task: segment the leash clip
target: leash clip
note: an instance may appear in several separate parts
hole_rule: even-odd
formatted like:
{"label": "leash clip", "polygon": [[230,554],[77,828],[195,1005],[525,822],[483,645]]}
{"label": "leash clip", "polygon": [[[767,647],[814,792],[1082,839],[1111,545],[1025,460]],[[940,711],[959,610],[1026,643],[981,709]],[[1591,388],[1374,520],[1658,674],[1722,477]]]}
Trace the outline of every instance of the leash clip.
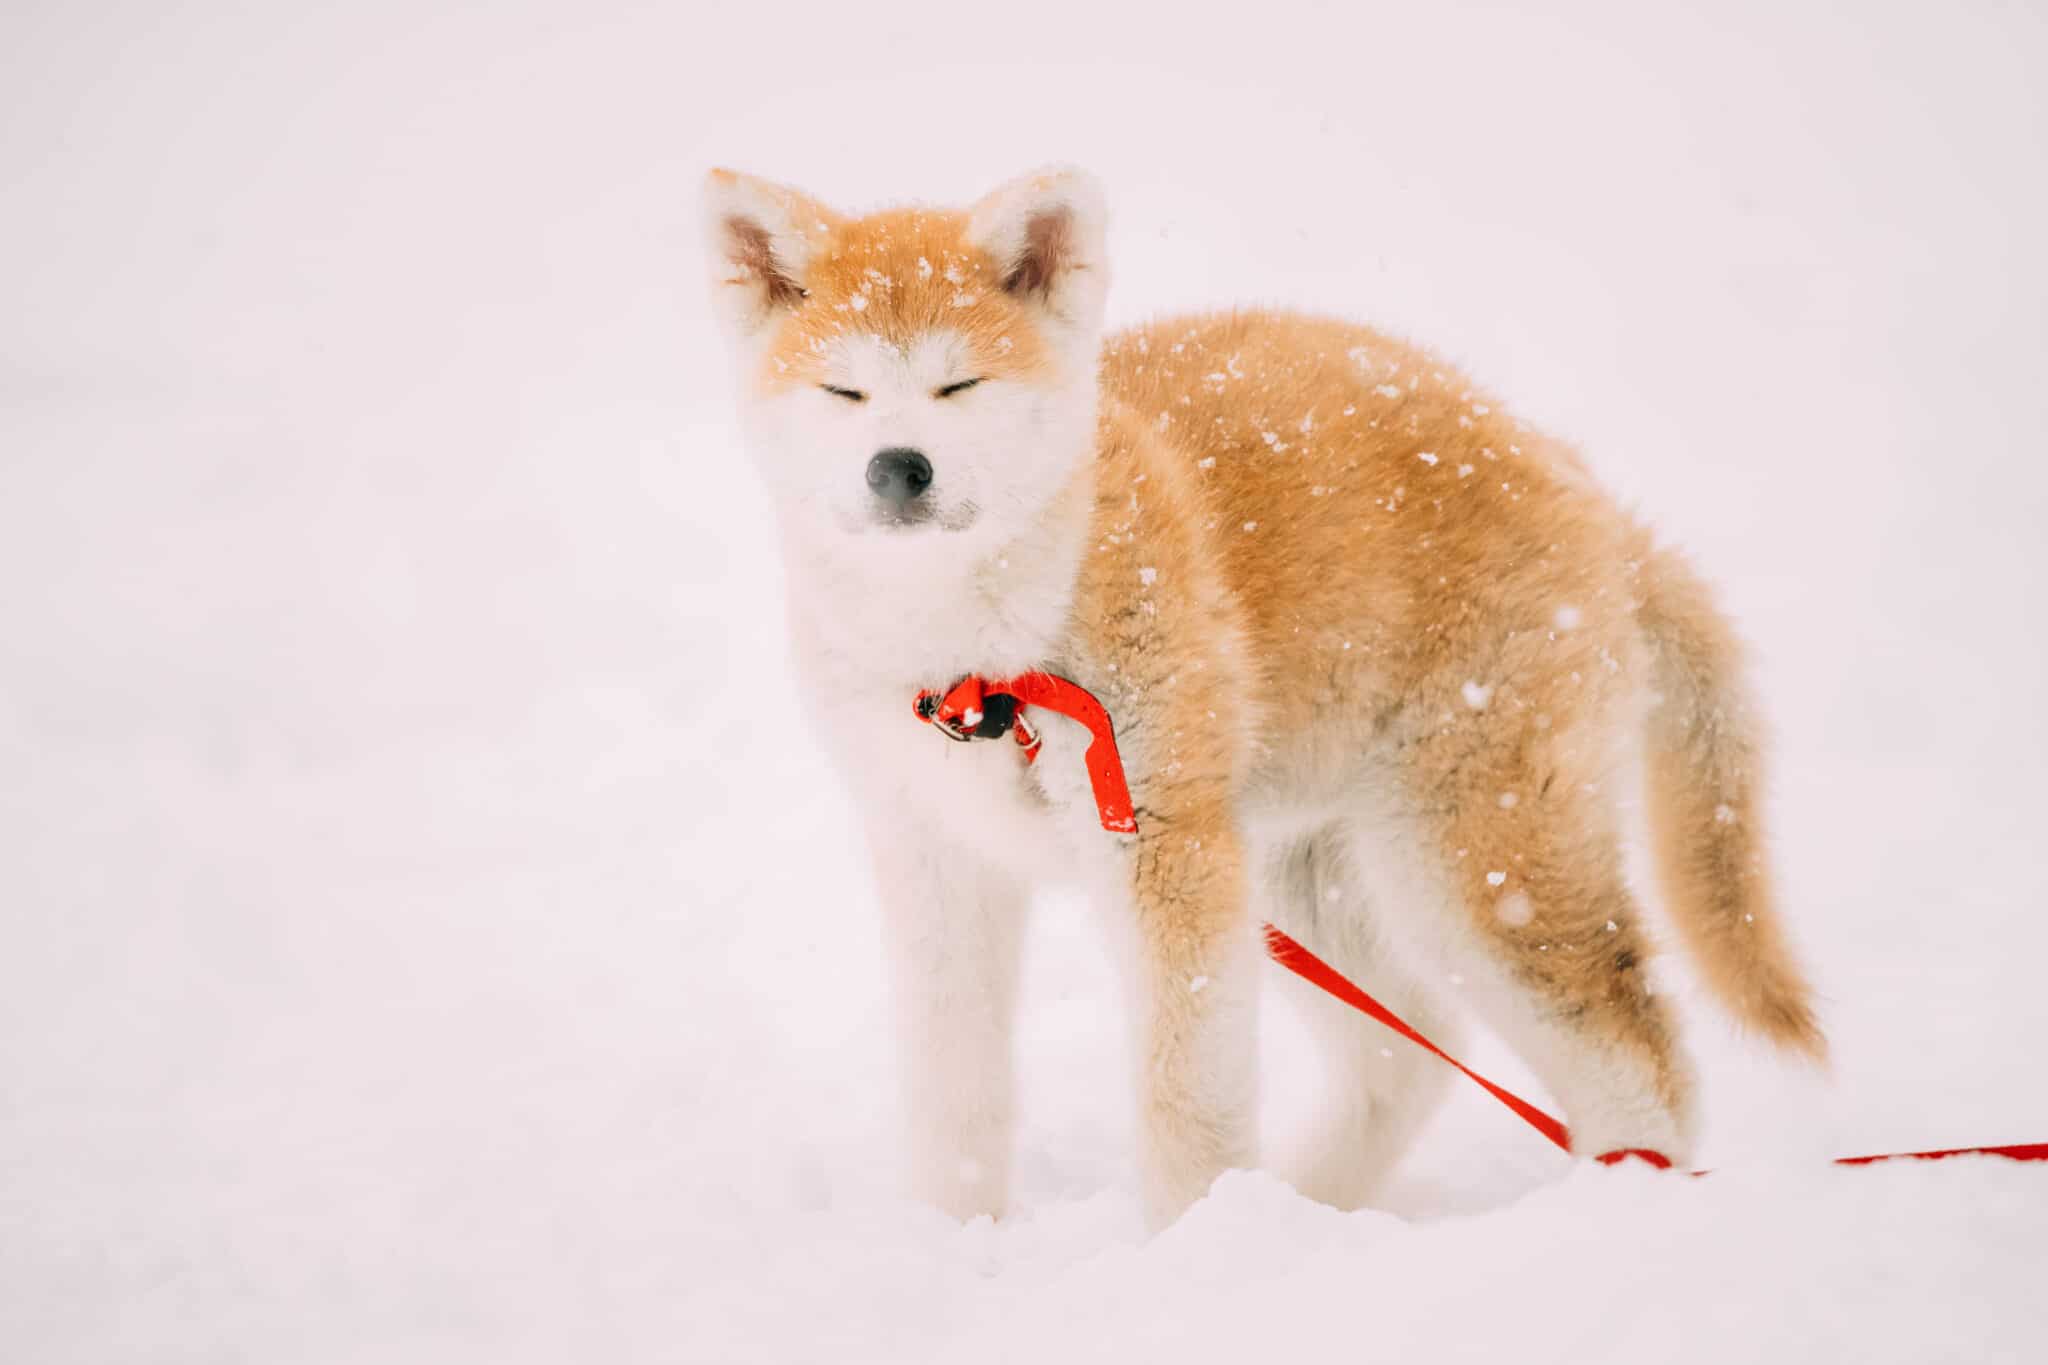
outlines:
{"label": "leash clip", "polygon": [[1114,834],[1136,834],[1136,814],[1116,745],[1111,718],[1099,701],[1075,683],[1052,674],[1031,671],[994,684],[974,675],[965,676],[943,695],[923,690],[913,700],[914,715],[957,742],[1012,736],[1027,765],[1035,764],[1042,748],[1042,733],[1023,716],[1027,706],[1039,706],[1077,721],[1089,731],[1089,742],[1083,758],[1103,829]]}
{"label": "leash clip", "polygon": [[976,736],[971,729],[965,729],[953,716],[941,714],[941,699],[935,694],[925,691],[916,698],[915,706],[917,715],[950,740],[963,743],[972,741]]}
{"label": "leash clip", "polygon": [[920,692],[914,702],[917,716],[957,743],[978,739],[998,739],[1012,732],[1018,722],[1019,699],[973,675],[969,675],[958,682],[946,693]]}

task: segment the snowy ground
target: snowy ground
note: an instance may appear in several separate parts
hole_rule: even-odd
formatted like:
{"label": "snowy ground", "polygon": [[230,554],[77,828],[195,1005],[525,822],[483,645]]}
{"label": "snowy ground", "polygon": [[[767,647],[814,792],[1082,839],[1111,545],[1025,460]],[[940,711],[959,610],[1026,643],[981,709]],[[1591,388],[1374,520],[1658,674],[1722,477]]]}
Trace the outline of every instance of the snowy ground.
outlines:
{"label": "snowy ground", "polygon": [[[2048,1170],[1978,1161],[1837,1172],[1820,1154],[2048,1137],[2044,677],[2048,241],[2048,20],[2018,0],[1941,8],[1744,6],[1288,6],[1123,17],[1106,7],[824,7],[10,4],[0,26],[0,1358],[10,1362],[815,1361],[1371,1359],[2023,1361],[2048,1350]],[[1571,1168],[1479,1095],[1459,1093],[1401,1176],[1388,1213],[1336,1215],[1262,1174],[1232,1175],[1165,1236],[1145,1241],[1131,1192],[1118,1017],[1086,914],[1048,904],[1029,966],[1019,1213],[962,1229],[897,1197],[874,913],[838,797],[802,731],[791,729],[766,510],[737,453],[719,344],[703,314],[693,193],[712,161],[792,179],[853,208],[907,195],[959,199],[1051,158],[1089,163],[1114,194],[1117,316],[1237,300],[1287,301],[1366,317],[1425,339],[1583,446],[1609,482],[1700,555],[1757,644],[1783,747],[1776,805],[1789,914],[1825,988],[1840,1064],[1830,1087],[1779,1069],[1691,1010],[1708,1090],[1710,1181]],[[1271,1013],[1269,1131],[1281,1151],[1319,1081],[1285,1011]],[[1483,1042],[1473,1060],[1527,1080]]]}

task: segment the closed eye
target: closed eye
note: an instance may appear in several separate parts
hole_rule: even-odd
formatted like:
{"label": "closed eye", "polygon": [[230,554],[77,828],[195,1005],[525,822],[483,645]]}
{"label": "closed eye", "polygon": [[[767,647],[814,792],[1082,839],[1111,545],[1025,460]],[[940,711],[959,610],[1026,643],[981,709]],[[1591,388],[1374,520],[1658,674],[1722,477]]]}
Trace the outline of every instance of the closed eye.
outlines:
{"label": "closed eye", "polygon": [[857,403],[865,401],[867,395],[861,391],[829,385],[819,386],[826,392],[851,402]]}
{"label": "closed eye", "polygon": [[934,397],[942,399],[958,394],[974,387],[982,382],[982,378],[976,377],[949,384],[935,391]]}

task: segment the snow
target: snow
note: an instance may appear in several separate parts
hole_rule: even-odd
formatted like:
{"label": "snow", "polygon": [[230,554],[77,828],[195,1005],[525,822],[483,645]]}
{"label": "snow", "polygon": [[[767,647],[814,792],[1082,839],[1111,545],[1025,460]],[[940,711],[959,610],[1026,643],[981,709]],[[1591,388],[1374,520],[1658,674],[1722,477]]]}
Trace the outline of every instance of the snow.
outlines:
{"label": "snow", "polygon": [[[2035,1040],[2047,1029],[2042,709],[1972,703],[2043,681],[2043,548],[2048,203],[2038,175],[2048,35],[2031,7],[1985,4],[1942,14],[1730,4],[1357,11],[1268,6],[1230,35],[1097,7],[1039,15],[1023,45],[1008,14],[782,8],[766,45],[755,12],[613,5],[441,7],[14,6],[0,23],[0,272],[0,1194],[0,1355],[25,1362],[1077,1361],[1294,1359],[2023,1361],[2040,1355],[2048,1171],[1979,1159],[1838,1171],[1826,1154],[2048,1137]],[[1136,1206],[1117,997],[1101,935],[1081,906],[1043,906],[1023,982],[1016,1215],[959,1227],[898,1194],[889,1011],[859,836],[801,721],[782,634],[771,518],[737,445],[726,361],[706,311],[695,183],[716,162],[785,177],[843,208],[925,194],[965,201],[1032,164],[1088,163],[1110,190],[1115,316],[1278,299],[1432,342],[1517,413],[1572,439],[1604,481],[1707,568],[1751,642],[1778,745],[1768,815],[1792,932],[1814,967],[1838,1061],[1831,1084],[1760,1058],[1669,971],[1702,1070],[1710,1179],[1573,1167],[1462,1081],[1375,1213],[1336,1214],[1263,1173],[1234,1173],[1163,1236],[1146,1240]],[[1325,1082],[1289,996],[1264,1019],[1267,1150],[1283,1167]],[[1457,52],[1459,99],[1443,100],[1441,63],[1384,61],[1356,80],[1359,51]],[[1527,1072],[1475,1028],[1460,1056],[1537,1098]]]}

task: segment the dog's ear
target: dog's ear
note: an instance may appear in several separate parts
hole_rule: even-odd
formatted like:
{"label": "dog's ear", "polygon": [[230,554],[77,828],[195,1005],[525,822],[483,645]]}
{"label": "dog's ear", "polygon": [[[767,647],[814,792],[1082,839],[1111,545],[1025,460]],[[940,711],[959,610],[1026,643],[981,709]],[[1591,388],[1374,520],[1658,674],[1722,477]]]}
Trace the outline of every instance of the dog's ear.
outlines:
{"label": "dog's ear", "polygon": [[999,187],[972,207],[968,233],[970,241],[993,259],[1003,288],[1018,299],[1042,308],[1064,325],[1091,334],[1100,327],[1108,282],[1106,255],[1106,210],[1099,182],[1085,172],[1071,167],[1055,167],[1028,174]]}
{"label": "dog's ear", "polygon": [[800,191],[720,167],[709,172],[705,185],[707,232],[713,259],[714,287],[728,324],[740,338],[753,334],[804,298],[804,278],[814,255],[839,222],[838,215]]}

